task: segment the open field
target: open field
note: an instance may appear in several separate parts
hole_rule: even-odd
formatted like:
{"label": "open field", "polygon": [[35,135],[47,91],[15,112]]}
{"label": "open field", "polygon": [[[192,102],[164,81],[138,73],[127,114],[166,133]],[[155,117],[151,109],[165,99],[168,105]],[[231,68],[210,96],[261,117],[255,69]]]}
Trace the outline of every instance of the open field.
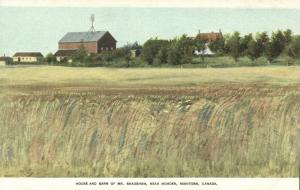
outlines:
{"label": "open field", "polygon": [[253,83],[284,84],[299,83],[300,79],[299,75],[300,71],[300,67],[296,66],[290,67],[283,66],[263,67],[222,68],[192,69],[168,68],[144,68],[126,69],[104,68],[78,68],[45,66],[31,67],[22,67],[6,67],[0,68],[0,76],[1,86],[25,84],[31,85],[40,84],[44,85],[63,84],[69,84],[73,85],[77,84],[90,85],[106,85],[110,86],[115,85],[130,85],[134,86],[141,85],[160,85],[183,86],[192,86],[205,83]]}
{"label": "open field", "polygon": [[213,69],[180,69],[176,68],[154,69],[69,68],[65,67],[30,67],[0,68],[0,176],[86,176],[90,177],[103,176],[135,177],[190,176],[255,176],[294,177],[298,176],[300,116],[300,67],[264,67]]}

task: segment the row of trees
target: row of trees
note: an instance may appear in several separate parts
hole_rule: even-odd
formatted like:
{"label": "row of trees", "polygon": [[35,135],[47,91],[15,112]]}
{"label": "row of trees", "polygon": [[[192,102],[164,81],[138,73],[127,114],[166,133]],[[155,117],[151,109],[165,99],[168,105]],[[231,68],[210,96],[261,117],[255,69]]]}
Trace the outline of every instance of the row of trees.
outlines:
{"label": "row of trees", "polygon": [[283,53],[294,49],[294,41],[299,37],[293,37],[291,30],[282,31],[278,30],[277,32],[273,32],[270,37],[266,32],[256,34],[255,37],[251,33],[242,37],[239,32],[235,32],[231,35],[227,35],[222,39],[212,42],[210,46],[212,50],[222,54],[229,55],[233,57],[237,62],[240,56],[247,56],[253,61],[262,56],[265,56],[271,64],[277,58]]}
{"label": "row of trees", "polygon": [[[152,38],[145,42],[142,52],[142,56],[149,64],[158,65],[167,63],[174,65],[183,64],[189,62],[194,55],[195,50],[202,52],[206,49],[206,43],[210,49],[218,55],[222,55],[231,56],[237,63],[240,57],[247,56],[253,61],[263,56],[271,63],[278,57],[284,53],[292,58],[300,57],[300,37],[292,35],[292,30],[281,31],[279,30],[274,32],[269,36],[266,32],[255,34],[257,35],[249,34],[242,36],[239,32],[235,32],[232,34],[228,34],[218,40],[208,43],[205,41],[199,39],[187,37],[186,35],[182,35],[180,38],[176,38],[172,40],[163,40],[155,38]],[[204,60],[205,55],[203,53],[202,60]]]}
{"label": "row of trees", "polygon": [[180,38],[176,38],[172,40],[161,40],[156,38],[152,38],[146,41],[143,46],[142,52],[142,56],[149,64],[154,65],[169,64],[174,65],[178,65],[188,63],[190,62],[195,50],[201,51],[205,50],[205,42],[200,40],[191,38],[186,35],[182,35]]}
{"label": "row of trees", "polygon": [[[135,61],[132,56],[131,51],[135,50],[137,56],[142,55],[140,60],[151,65],[157,66],[165,64],[174,65],[180,65],[192,62],[192,58],[195,57],[195,51],[204,52],[208,46],[217,56],[231,56],[237,63],[240,57],[249,57],[253,62],[260,57],[265,56],[269,63],[273,63],[276,58],[283,54],[288,55],[291,59],[300,58],[300,36],[293,35],[291,30],[283,31],[279,30],[269,35],[265,32],[253,34],[248,34],[243,36],[238,32],[224,35],[224,37],[212,42],[190,37],[186,35],[169,40],[164,40],[156,38],[151,38],[145,42],[142,47],[136,42],[132,44],[128,44],[114,51],[104,52],[100,54],[88,55],[83,46],[71,57],[73,64],[85,65],[103,65],[108,66],[117,62],[125,62],[129,67],[130,61]],[[48,54],[46,57],[46,62],[51,63],[56,63],[56,57],[52,54]],[[200,54],[203,63],[205,60],[205,54]]]}

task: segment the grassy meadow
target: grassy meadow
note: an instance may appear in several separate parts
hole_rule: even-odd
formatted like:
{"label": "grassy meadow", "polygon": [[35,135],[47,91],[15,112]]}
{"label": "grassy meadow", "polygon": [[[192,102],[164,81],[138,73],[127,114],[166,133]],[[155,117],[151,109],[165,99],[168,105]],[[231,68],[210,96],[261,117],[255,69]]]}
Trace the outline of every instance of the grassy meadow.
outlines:
{"label": "grassy meadow", "polygon": [[20,67],[0,67],[0,176],[15,176],[66,177],[70,176],[99,177],[172,177],[210,177],[295,177],[299,175],[300,87],[300,67],[295,66],[288,67],[284,66],[192,69],[182,68],[132,68],[128,69],[56,67],[52,66]]}
{"label": "grassy meadow", "polygon": [[0,85],[3,87],[13,85],[29,85],[29,86],[42,84],[49,85],[63,84],[76,85],[95,85],[122,86],[126,85],[139,86],[149,85],[160,86],[164,85],[171,86],[192,86],[207,83],[249,83],[282,84],[288,84],[299,83],[300,79],[299,75],[300,71],[300,67],[296,66],[289,67],[283,66],[255,67],[227,68],[205,68],[207,69],[199,68],[130,68],[126,69],[108,68],[86,68],[70,67],[48,66],[13,66],[0,68]]}

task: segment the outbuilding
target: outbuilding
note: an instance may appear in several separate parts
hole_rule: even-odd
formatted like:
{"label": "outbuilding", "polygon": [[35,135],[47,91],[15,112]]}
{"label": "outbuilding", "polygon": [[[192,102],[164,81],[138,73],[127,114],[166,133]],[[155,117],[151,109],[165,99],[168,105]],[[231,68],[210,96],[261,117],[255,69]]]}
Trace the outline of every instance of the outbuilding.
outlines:
{"label": "outbuilding", "polygon": [[0,66],[4,66],[10,63],[8,62],[11,62],[11,58],[6,56],[1,56],[0,59]]}
{"label": "outbuilding", "polygon": [[58,62],[62,62],[66,61],[70,63],[72,62],[72,56],[79,50],[59,50],[54,54],[56,58],[56,59]]}
{"label": "outbuilding", "polygon": [[39,60],[43,58],[43,55],[39,52],[18,52],[14,54],[13,58],[13,62],[20,63],[35,63],[39,61]]}

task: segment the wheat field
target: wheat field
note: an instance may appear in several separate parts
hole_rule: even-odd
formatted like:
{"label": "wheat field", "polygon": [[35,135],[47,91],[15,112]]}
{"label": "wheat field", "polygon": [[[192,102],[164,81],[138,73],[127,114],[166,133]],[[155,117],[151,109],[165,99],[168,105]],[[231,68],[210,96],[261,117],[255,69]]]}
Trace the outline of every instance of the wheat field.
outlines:
{"label": "wheat field", "polygon": [[208,69],[125,69],[52,67],[12,67],[0,68],[0,176],[70,177],[74,176],[95,177],[218,177],[295,177],[299,175],[300,87],[300,67],[268,67]]}

